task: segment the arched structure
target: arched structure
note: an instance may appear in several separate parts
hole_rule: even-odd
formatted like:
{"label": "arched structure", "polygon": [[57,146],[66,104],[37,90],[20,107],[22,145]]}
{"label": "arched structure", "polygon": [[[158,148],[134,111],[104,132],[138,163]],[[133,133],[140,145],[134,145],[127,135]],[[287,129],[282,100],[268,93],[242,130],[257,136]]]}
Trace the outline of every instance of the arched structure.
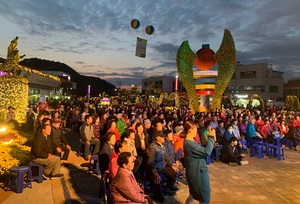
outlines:
{"label": "arched structure", "polygon": [[285,106],[290,109],[293,110],[299,110],[299,100],[297,96],[293,95],[288,95],[286,98],[285,102]]}
{"label": "arched structure", "polygon": [[257,94],[253,94],[250,98],[249,103],[249,105],[251,105],[254,99],[259,100],[260,104],[262,108],[262,110],[265,110],[264,102],[262,98]]}

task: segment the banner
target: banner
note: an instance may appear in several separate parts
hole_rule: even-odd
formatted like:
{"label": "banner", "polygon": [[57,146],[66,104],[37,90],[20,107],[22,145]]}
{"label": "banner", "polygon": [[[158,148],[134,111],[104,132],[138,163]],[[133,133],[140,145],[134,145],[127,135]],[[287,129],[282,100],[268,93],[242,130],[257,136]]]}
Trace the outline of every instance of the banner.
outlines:
{"label": "banner", "polygon": [[137,37],[136,50],[136,51],[135,55],[139,57],[144,58],[146,57],[146,51],[147,41],[148,40],[144,39]]}

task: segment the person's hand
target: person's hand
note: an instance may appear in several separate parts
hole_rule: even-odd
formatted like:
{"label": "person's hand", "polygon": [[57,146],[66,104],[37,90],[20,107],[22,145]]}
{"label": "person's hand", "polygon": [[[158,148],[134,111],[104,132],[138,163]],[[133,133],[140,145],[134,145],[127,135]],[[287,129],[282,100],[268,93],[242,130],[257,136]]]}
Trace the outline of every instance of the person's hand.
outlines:
{"label": "person's hand", "polygon": [[49,153],[48,156],[48,158],[53,158],[54,156],[53,155]]}
{"label": "person's hand", "polygon": [[145,199],[144,204],[153,204],[153,203],[152,199],[148,196],[145,196]]}
{"label": "person's hand", "polygon": [[178,171],[176,164],[174,164],[173,163],[172,168],[175,172],[179,172]]}
{"label": "person's hand", "polygon": [[242,152],[241,157],[246,157],[247,155],[243,153]]}
{"label": "person's hand", "polygon": [[57,147],[56,150],[58,153],[61,153],[62,151],[63,150],[59,147]]}
{"label": "person's hand", "polygon": [[161,182],[161,178],[158,173],[155,173],[154,176],[154,183],[156,184],[160,184]]}
{"label": "person's hand", "polygon": [[86,144],[89,145],[90,145],[90,141],[86,141]]}
{"label": "person's hand", "polygon": [[214,137],[215,142],[216,140],[216,133],[215,129],[212,129],[209,133],[208,135]]}
{"label": "person's hand", "polygon": [[68,145],[66,145],[66,148],[69,150],[71,150],[71,147]]}

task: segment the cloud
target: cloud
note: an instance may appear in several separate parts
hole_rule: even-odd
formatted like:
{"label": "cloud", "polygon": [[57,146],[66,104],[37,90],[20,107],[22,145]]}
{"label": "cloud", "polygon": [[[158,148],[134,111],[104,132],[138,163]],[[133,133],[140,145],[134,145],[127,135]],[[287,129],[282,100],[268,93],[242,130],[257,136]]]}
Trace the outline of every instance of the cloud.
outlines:
{"label": "cloud", "polygon": [[[244,64],[249,63],[267,62],[273,65],[274,70],[284,71],[285,80],[294,76],[299,76],[300,59],[298,55],[300,51],[300,15],[299,11],[300,1],[290,0],[259,0],[245,1],[235,0],[225,1],[213,0],[209,1],[199,0],[187,0],[183,1],[175,0],[156,1],[124,0],[103,1],[99,0],[82,1],[76,0],[55,1],[51,0],[13,0],[7,1],[1,0],[0,15],[5,32],[9,33],[9,37],[19,35],[25,49],[19,51],[29,56],[36,56],[65,63],[69,63],[79,72],[114,80],[118,77],[129,83],[134,81],[137,85],[141,83],[141,79],[156,75],[176,75],[176,56],[179,47],[184,40],[188,40],[192,49],[196,52],[204,44],[208,44],[216,53],[221,43],[224,29],[229,29],[233,36],[237,51],[238,61]],[[148,39],[147,54],[147,59],[141,59],[134,57],[136,37]],[[130,28],[130,21],[134,18],[140,19],[141,24],[140,28],[135,30]],[[144,30],[147,25],[154,25],[155,33],[149,37]]]}

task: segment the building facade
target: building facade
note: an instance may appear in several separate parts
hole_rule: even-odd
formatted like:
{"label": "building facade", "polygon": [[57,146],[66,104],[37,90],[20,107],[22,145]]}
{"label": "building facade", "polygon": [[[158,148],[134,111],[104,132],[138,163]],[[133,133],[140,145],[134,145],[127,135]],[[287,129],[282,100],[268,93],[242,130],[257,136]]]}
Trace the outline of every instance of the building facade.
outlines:
{"label": "building facade", "polygon": [[[266,105],[271,105],[278,101],[283,101],[283,84],[284,86],[283,72],[273,70],[272,65],[265,63],[260,63],[258,64],[251,64],[247,65],[239,64],[237,66],[234,74],[224,94],[229,98],[236,104],[245,106],[249,103],[250,97],[254,94],[258,95],[265,101]],[[260,104],[250,104],[255,106]]]}
{"label": "building facade", "polygon": [[289,95],[294,95],[298,97],[299,100],[300,96],[300,78],[294,78],[296,79],[292,79],[288,81],[288,82],[284,84],[284,92],[283,90],[284,99]]}
{"label": "building facade", "polygon": [[[156,89],[157,88],[160,89],[164,92],[171,92],[180,91],[181,89],[181,84],[178,78],[169,76],[158,76],[156,77],[150,77],[142,80],[142,93],[145,93],[149,85],[154,85]],[[176,82],[177,79],[177,84]]]}

